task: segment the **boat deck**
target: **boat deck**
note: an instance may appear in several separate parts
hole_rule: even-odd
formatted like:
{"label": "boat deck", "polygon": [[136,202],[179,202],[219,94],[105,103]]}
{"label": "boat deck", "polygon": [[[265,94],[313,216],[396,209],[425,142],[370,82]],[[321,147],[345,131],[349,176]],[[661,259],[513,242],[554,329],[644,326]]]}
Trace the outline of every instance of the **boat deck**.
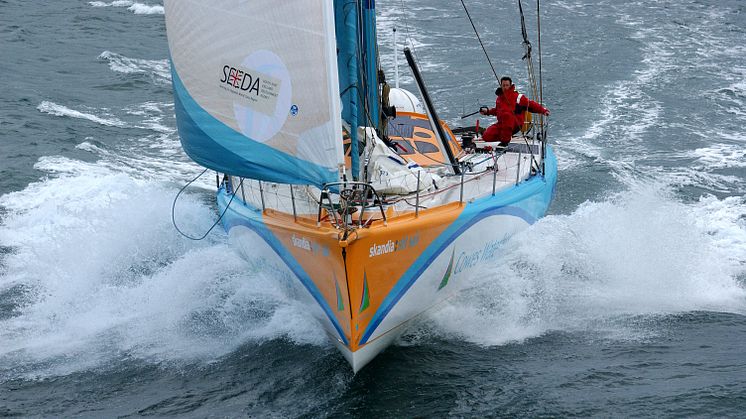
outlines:
{"label": "boat deck", "polygon": [[[506,190],[530,178],[541,170],[541,143],[533,139],[516,136],[505,150],[489,150],[490,143],[477,142],[478,151],[467,153],[463,152],[457,157],[464,170],[461,175],[446,172],[452,169],[442,165],[434,165],[424,168],[427,172],[439,175],[437,181],[432,185],[417,192],[406,195],[384,195],[380,197],[380,203],[388,218],[406,214],[455,202],[468,202]],[[283,213],[292,214],[297,218],[311,219],[316,222],[319,212],[319,199],[321,192],[318,188],[306,185],[286,185],[231,177],[230,182],[236,194],[235,198],[250,206],[260,209],[270,209]],[[374,211],[372,205],[363,211],[370,212],[363,217],[369,222],[382,218],[379,211]]]}

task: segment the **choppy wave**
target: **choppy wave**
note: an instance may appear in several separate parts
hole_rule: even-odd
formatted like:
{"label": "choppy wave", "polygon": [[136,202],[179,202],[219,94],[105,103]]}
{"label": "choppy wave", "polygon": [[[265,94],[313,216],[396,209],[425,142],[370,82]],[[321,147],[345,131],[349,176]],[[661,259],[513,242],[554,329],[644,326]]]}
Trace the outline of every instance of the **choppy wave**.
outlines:
{"label": "choppy wave", "polygon": [[574,14],[580,16],[588,16],[588,14],[583,10],[588,7],[593,7],[588,4],[584,4],[572,3],[567,1],[563,1],[559,0],[560,1],[554,1],[553,4],[554,7],[565,9]]}
{"label": "choppy wave", "polygon": [[154,131],[164,135],[176,134],[176,129],[172,126],[164,125],[163,121],[165,112],[172,111],[173,107],[173,103],[164,103],[148,102],[128,107],[117,113],[120,115],[124,114],[135,117],[133,121],[125,121],[110,114],[110,109],[100,109],[90,110],[100,113],[101,115],[94,114],[93,112],[86,112],[80,111],[49,101],[44,101],[37,106],[38,111],[56,116],[83,119],[105,126],[144,129]]}
{"label": "choppy wave", "polygon": [[431,315],[425,327],[428,333],[465,340],[482,345],[497,345],[538,336],[552,330],[592,332],[613,339],[643,339],[656,333],[655,321],[638,323],[639,316],[650,317],[701,310],[746,314],[746,221],[746,201],[741,196],[723,199],[707,196],[692,204],[679,203],[662,187],[639,185],[602,202],[586,202],[570,215],[548,217],[513,239],[491,269],[484,271],[478,285]]}
{"label": "choppy wave", "polygon": [[[76,148],[91,153],[96,159],[95,163],[88,163],[58,155],[43,156],[34,165],[35,169],[58,176],[80,176],[97,173],[101,170],[125,174],[135,179],[185,183],[204,170],[187,158],[182,149],[175,128],[164,119],[172,118],[173,103],[147,102],[130,106],[117,112],[124,120],[117,118],[109,118],[106,110],[107,117],[77,111],[46,101],[37,107],[43,112],[59,116],[85,119],[107,126],[113,126],[127,129],[153,131],[153,134],[135,136],[124,141],[111,143],[96,135],[85,138]],[[192,185],[208,189],[214,186],[214,180],[209,176],[203,176]]]}
{"label": "choppy wave", "polygon": [[[21,376],[44,376],[88,369],[121,357],[158,361],[215,359],[245,343],[285,337],[294,342],[326,345],[326,335],[287,294],[273,271],[256,263],[244,263],[234,254],[220,229],[198,244],[177,236],[170,223],[170,205],[180,183],[201,170],[182,155],[170,116],[173,103],[146,102],[115,111],[82,107],[78,110],[44,100],[37,110],[52,115],[85,120],[105,126],[146,129],[125,145],[98,140],[96,130],[80,140],[76,151],[91,153],[93,164],[58,155],[43,156],[34,166],[49,176],[17,192],[1,196],[0,255],[0,380]],[[489,346],[536,337],[553,330],[586,331],[615,339],[643,339],[657,332],[655,318],[673,313],[707,310],[746,314],[744,283],[746,261],[745,204],[743,197],[716,198],[710,195],[685,204],[664,186],[646,186],[621,174],[626,192],[583,204],[569,214],[549,216],[510,242],[492,267],[482,272],[475,286],[430,315],[412,335],[424,339],[444,337]],[[723,14],[719,11],[703,15],[698,25],[681,25],[681,32],[649,27],[645,17],[620,13],[619,24],[629,28],[641,55],[638,65],[622,79],[609,80],[598,110],[586,124],[582,109],[574,109],[581,133],[577,139],[565,134],[560,152],[564,168],[572,153],[581,152],[623,173],[638,171],[674,186],[683,183],[738,195],[732,185],[743,185],[743,177],[711,171],[746,168],[741,131],[695,124],[683,125],[698,139],[715,138],[714,142],[667,154],[663,164],[635,168],[635,158],[660,152],[647,144],[658,123],[669,124],[667,110],[648,90],[669,86],[675,73],[685,70],[721,78],[724,82],[703,93],[721,95],[722,109],[737,119],[743,117],[743,66],[718,66],[715,61],[736,62],[729,54],[744,54],[743,47],[723,48],[726,41],[707,31]],[[205,177],[201,189],[178,201],[178,223],[189,232],[204,232],[215,220],[211,177]],[[165,84],[170,77],[167,60],[139,60],[105,50],[100,56],[113,71],[124,74],[145,74]],[[396,23],[401,30],[400,41],[426,50],[424,31],[415,29],[414,11],[381,10],[382,35]],[[89,2],[92,7],[122,7],[136,13],[163,14],[162,6],[127,1]],[[595,11],[583,1],[555,1],[559,7],[577,14]],[[423,53],[425,70],[442,68],[438,61]],[[694,57],[677,55],[689,43],[695,48]],[[411,33],[395,21],[403,16],[410,18]],[[471,62],[463,67],[472,75],[481,74]],[[630,158],[615,152],[619,149],[639,152]],[[385,64],[391,64],[390,54],[381,54]],[[649,2],[635,5],[638,9],[651,6]],[[453,60],[445,54],[437,60]]]}
{"label": "choppy wave", "polygon": [[109,126],[122,127],[126,126],[126,123],[115,117],[111,116],[104,117],[95,115],[91,113],[82,112],[48,101],[44,101],[36,107],[39,111],[57,116],[69,117],[88,120],[101,125]]}
{"label": "choppy wave", "polygon": [[570,140],[581,152],[593,158],[604,158],[602,149],[610,144],[624,147],[632,156],[645,149],[644,139],[648,130],[656,125],[662,114],[662,104],[641,87],[648,86],[667,69],[672,67],[672,53],[666,50],[666,40],[655,38],[655,32],[644,28],[635,33],[634,38],[647,41],[641,62],[642,66],[634,72],[632,80],[617,81],[607,87],[607,94],[601,98],[601,105],[596,118],[582,135]]}
{"label": "choppy wave", "polygon": [[[46,171],[55,168],[60,176],[29,185],[25,190],[0,196],[0,205],[8,211],[0,228],[0,241],[13,251],[4,255],[0,289],[5,301],[14,301],[13,315],[0,317],[0,340],[10,343],[0,348],[0,379],[61,374],[93,368],[119,357],[133,357],[151,362],[210,360],[230,352],[243,343],[286,337],[297,343],[327,345],[324,330],[305,314],[308,310],[290,297],[275,272],[258,261],[246,264],[230,248],[223,233],[216,232],[203,242],[190,242],[177,235],[170,223],[170,205],[176,189],[165,182],[136,178],[104,166],[51,157],[44,163]],[[477,284],[430,315],[410,336],[454,338],[489,346],[536,337],[552,330],[593,332],[610,339],[644,339],[656,333],[655,322],[640,322],[634,319],[697,310],[746,313],[746,290],[741,279],[746,273],[746,201],[737,197],[722,199],[708,196],[693,204],[680,203],[663,188],[639,185],[600,202],[587,202],[569,215],[549,216],[513,239],[492,266],[475,279]],[[216,216],[209,197],[197,194],[178,202],[178,219],[184,229],[205,232]],[[80,147],[99,152],[94,144],[84,143]]]}
{"label": "choppy wave", "polygon": [[131,0],[116,0],[108,3],[101,1],[93,1],[88,3],[94,7],[124,7],[136,14],[164,14],[164,7],[161,5],[152,5],[130,1]]}
{"label": "choppy wave", "polygon": [[108,3],[101,1],[97,1],[89,2],[90,5],[94,7],[127,7],[132,6],[133,2],[129,0],[116,0],[109,3]]}
{"label": "choppy wave", "polygon": [[690,152],[689,155],[696,158],[700,169],[708,168],[709,169],[738,168],[746,167],[746,152],[742,144],[725,144],[717,143],[707,147],[699,148]]}
{"label": "choppy wave", "polygon": [[137,127],[157,132],[161,134],[176,134],[176,129],[171,125],[164,123],[165,115],[173,115],[173,103],[144,102],[146,103],[139,104],[125,108],[124,112],[129,115],[140,118],[134,125]]}
{"label": "choppy wave", "polygon": [[110,69],[113,71],[126,74],[145,74],[151,76],[155,80],[165,84],[171,82],[170,65],[168,60],[148,60],[132,58],[108,51],[105,51],[97,58],[108,61]]}
{"label": "choppy wave", "polygon": [[[730,13],[728,8],[712,8],[702,4],[652,5],[644,2],[610,4],[617,23],[630,31],[629,38],[639,44],[640,58],[628,75],[622,74],[608,84],[584,131],[577,135],[572,131],[561,134],[559,154],[563,161],[571,166],[579,162],[573,156],[581,156],[607,166],[622,177],[641,174],[663,180],[671,184],[697,186],[721,193],[742,189],[744,181],[731,173],[722,173],[721,169],[739,167],[741,158],[731,144],[721,145],[721,141],[743,142],[743,89],[744,69],[741,63],[744,52],[740,46],[733,45],[731,33],[718,28]],[[693,18],[690,11],[678,10],[672,13],[671,8],[686,8],[703,12]],[[650,9],[646,15],[638,13],[640,8]],[[717,112],[732,115],[722,119]],[[580,1],[571,7],[583,7]],[[674,19],[662,18],[670,15],[678,16]],[[672,99],[679,93],[682,99]]]}
{"label": "choppy wave", "polygon": [[[171,224],[170,209],[176,189],[166,183],[137,179],[102,167],[67,160],[57,162],[66,175],[31,184],[25,190],[0,196],[0,204],[7,212],[0,227],[0,243],[13,251],[3,255],[0,291],[5,305],[12,304],[10,316],[5,306],[0,321],[0,381],[11,378],[62,374],[96,367],[123,356],[156,362],[181,360],[214,359],[246,342],[287,337],[299,343],[326,344],[326,337],[319,325],[302,314],[306,312],[284,294],[285,290],[272,271],[262,267],[261,263],[247,264],[226,245],[224,233],[216,232],[202,242],[192,242],[178,235]],[[216,216],[209,196],[186,195],[178,203],[177,216],[182,229],[202,232],[209,228]]]}

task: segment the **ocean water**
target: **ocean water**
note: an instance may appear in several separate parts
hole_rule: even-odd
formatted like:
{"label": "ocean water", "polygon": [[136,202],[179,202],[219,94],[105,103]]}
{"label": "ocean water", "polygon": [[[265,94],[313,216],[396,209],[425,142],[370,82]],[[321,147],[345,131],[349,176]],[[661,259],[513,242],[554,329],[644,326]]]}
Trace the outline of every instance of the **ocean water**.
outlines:
{"label": "ocean water", "polygon": [[[56,1],[37,4],[19,0],[0,0],[0,335],[0,416],[85,417],[141,416],[228,417],[450,416],[743,417],[746,411],[746,6],[742,0],[547,0],[542,3],[543,99],[551,110],[549,136],[560,160],[557,194],[547,217],[511,240],[492,263],[473,278],[473,287],[425,317],[396,343],[355,376],[317,324],[306,318],[270,269],[238,257],[219,228],[198,243],[182,238],[171,225],[171,205],[178,190],[202,170],[182,153],[175,127],[162,3],[156,1]],[[453,125],[474,122],[459,117],[493,101],[496,82],[458,2],[378,0],[381,62],[393,66],[391,28],[398,27],[400,46],[412,45],[440,114]],[[527,88],[516,2],[469,0],[467,4],[499,74],[510,74],[523,90]],[[177,202],[176,215],[180,228],[196,235],[207,230],[215,220],[214,179],[205,175]],[[530,34],[535,37],[536,14],[531,1],[526,6]],[[413,90],[412,79],[400,58],[402,86]]]}

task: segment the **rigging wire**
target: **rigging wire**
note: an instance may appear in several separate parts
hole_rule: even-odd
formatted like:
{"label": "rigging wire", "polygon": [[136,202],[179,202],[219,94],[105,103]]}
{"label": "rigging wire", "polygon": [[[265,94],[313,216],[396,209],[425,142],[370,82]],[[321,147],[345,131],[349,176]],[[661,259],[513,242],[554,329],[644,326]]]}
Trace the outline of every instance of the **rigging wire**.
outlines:
{"label": "rigging wire", "polygon": [[[521,0],[518,0],[519,10],[521,17],[521,25],[522,35],[524,39],[524,46],[526,53],[523,58],[527,64],[528,75],[533,97],[538,99],[543,106],[543,91],[541,41],[540,10],[539,7],[540,0],[537,0],[537,27],[539,47],[539,69],[538,84],[533,61],[532,47],[527,34],[522,4]],[[546,136],[547,125],[543,113],[539,118],[539,134],[543,140]]]}
{"label": "rigging wire", "polygon": [[[537,0],[536,6],[537,8],[537,30],[538,34],[539,66],[539,95],[540,101],[543,105],[543,90],[542,67],[541,28],[540,9],[540,0]],[[540,115],[540,125],[541,129],[542,141],[545,141],[546,135],[546,130],[544,124],[544,115]]]}
{"label": "rigging wire", "polygon": [[[176,223],[175,218],[175,208],[177,200],[184,190],[206,173],[208,169],[207,168],[181,188],[175,197],[172,204],[171,213],[172,223],[175,228],[181,235],[190,240],[199,241],[204,239],[217,225],[222,219],[236,195],[234,192],[226,207],[212,226],[199,238],[188,235],[181,230]],[[243,179],[242,177],[238,187],[241,187],[243,183]]]}
{"label": "rigging wire", "polygon": [[499,77],[497,74],[489,56],[487,52],[479,34],[476,28],[468,10],[463,0],[460,1],[467,15],[469,21],[474,31],[483,51],[488,62],[496,79],[499,83]]}
{"label": "rigging wire", "polygon": [[[348,86],[341,95],[354,87],[357,92],[359,101],[363,106],[363,111],[364,117],[372,127],[378,126],[370,112],[368,99],[363,92],[358,86]],[[364,48],[360,48],[363,38],[360,32],[357,44],[356,52],[359,62],[366,62],[367,52]],[[408,19],[405,14],[404,21],[407,34],[406,37],[413,53],[418,60],[416,51],[410,29]],[[437,160],[420,152],[415,147],[415,152],[432,161],[441,164],[445,167],[452,167],[459,166],[449,163],[445,163]],[[362,22],[363,17],[362,10],[358,2],[349,2],[356,6],[357,17],[359,22]],[[359,79],[359,84],[361,80],[363,85],[367,85],[367,73],[363,70],[358,73]],[[364,143],[368,144],[368,131],[364,130]],[[404,138],[397,126],[394,126],[400,137]],[[403,0],[401,0],[402,10],[405,8]],[[380,56],[377,56],[377,60],[380,60]]]}
{"label": "rigging wire", "polygon": [[532,46],[528,38],[523,9],[521,0],[518,0],[519,11],[520,15],[522,36],[525,53],[522,59],[526,61],[528,76],[533,98],[538,98],[538,93],[536,81],[534,65],[533,66]]}
{"label": "rigging wire", "polygon": [[[404,14],[404,19],[405,27],[407,34],[407,40],[409,43],[410,49],[414,55],[417,62],[422,62],[419,58],[412,38],[409,24],[409,20],[406,14]],[[404,11],[405,9],[404,0],[400,0],[401,10]]]}
{"label": "rigging wire", "polygon": [[[543,97],[542,61],[541,44],[540,6],[540,0],[536,0],[537,23],[537,27],[539,50],[539,75],[538,86],[533,64],[532,49],[527,33],[524,14],[521,0],[518,0],[519,9],[521,21],[521,28],[523,39],[523,44],[526,52],[523,59],[526,60],[529,79],[531,86],[533,97],[539,99],[540,104],[544,104]],[[541,165],[541,170],[544,174],[544,158],[546,154],[546,137],[547,125],[545,117],[542,113],[539,118],[537,137],[541,143],[541,154],[542,158]]]}

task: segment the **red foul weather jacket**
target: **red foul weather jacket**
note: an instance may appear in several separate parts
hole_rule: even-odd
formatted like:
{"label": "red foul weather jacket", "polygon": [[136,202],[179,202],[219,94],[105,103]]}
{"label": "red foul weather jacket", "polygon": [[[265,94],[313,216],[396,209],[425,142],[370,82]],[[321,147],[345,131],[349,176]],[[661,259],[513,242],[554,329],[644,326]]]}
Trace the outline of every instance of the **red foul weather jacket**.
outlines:
{"label": "red foul weather jacket", "polygon": [[538,103],[529,99],[515,90],[515,85],[512,85],[509,91],[505,93],[500,89],[498,89],[495,107],[487,111],[487,115],[492,115],[497,117],[497,122],[486,129],[483,135],[484,141],[491,142],[497,141],[504,142],[509,142],[514,134],[520,129],[525,120],[525,111],[543,114],[548,110]]}

